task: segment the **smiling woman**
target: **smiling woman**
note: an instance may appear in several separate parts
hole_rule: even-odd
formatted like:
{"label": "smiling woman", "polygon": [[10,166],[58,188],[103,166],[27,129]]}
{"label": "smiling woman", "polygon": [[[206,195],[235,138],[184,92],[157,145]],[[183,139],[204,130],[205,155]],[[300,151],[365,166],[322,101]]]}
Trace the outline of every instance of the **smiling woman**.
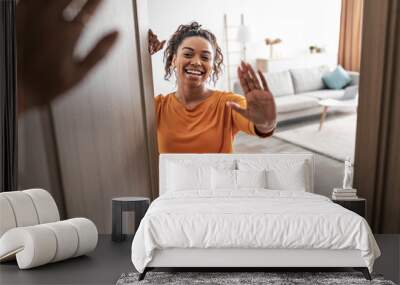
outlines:
{"label": "smiling woman", "polygon": [[[276,122],[275,104],[264,77],[259,71],[258,77],[250,65],[243,62],[238,69],[238,75],[246,97],[227,92],[209,89],[206,84],[210,81],[216,82],[221,72],[223,57],[215,36],[210,31],[203,29],[196,21],[188,25],[180,25],[169,41],[164,54],[165,66],[165,79],[169,79],[174,72],[177,82],[177,91],[163,96],[157,96],[155,100],[158,125],[157,129],[159,153],[231,153],[234,136],[240,131],[265,138],[273,134]],[[149,51],[152,55],[162,48],[165,42],[159,42],[156,35],[149,31]]]}

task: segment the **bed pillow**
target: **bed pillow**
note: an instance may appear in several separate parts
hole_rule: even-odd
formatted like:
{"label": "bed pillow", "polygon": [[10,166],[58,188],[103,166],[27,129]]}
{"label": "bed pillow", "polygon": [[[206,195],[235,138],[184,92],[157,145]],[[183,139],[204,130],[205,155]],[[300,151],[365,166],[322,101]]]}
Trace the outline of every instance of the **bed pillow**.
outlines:
{"label": "bed pillow", "polygon": [[228,170],[218,169],[212,168],[212,180],[213,190],[219,191],[224,190],[228,190],[232,191],[241,189],[242,188],[267,188],[267,177],[265,169],[261,170]]}
{"label": "bed pillow", "polygon": [[212,188],[215,190],[223,189],[228,190],[226,189],[232,190],[236,190],[236,170],[226,169],[220,169],[212,168]]}
{"label": "bed pillow", "polygon": [[312,173],[312,167],[309,160],[300,160],[276,158],[277,159],[246,159],[238,159],[238,170],[266,170],[267,189],[276,190],[306,191],[312,191],[312,181],[310,181],[311,171]]}
{"label": "bed pillow", "polygon": [[237,187],[238,189],[243,188],[267,188],[267,173],[265,169],[261,169],[263,170],[236,170],[237,178]]}
{"label": "bed pillow", "polygon": [[174,191],[197,190],[212,190],[211,167],[205,166],[186,166],[181,164],[171,163],[168,166],[168,172],[167,187],[168,191]]}
{"label": "bed pillow", "polygon": [[307,179],[307,167],[304,163],[293,164],[289,171],[281,171],[270,169],[266,174],[268,183],[267,188],[273,190],[277,190],[300,191],[306,191],[306,185],[308,184]]}

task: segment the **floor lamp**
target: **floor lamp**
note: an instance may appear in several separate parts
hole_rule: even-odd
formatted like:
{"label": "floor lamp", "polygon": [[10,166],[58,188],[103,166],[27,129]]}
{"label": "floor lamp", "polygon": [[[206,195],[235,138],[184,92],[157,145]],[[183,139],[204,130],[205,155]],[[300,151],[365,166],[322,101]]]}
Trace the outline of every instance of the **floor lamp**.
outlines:
{"label": "floor lamp", "polygon": [[239,27],[238,26],[237,39],[242,45],[242,58],[245,62],[246,60],[246,42],[247,44],[250,40],[250,31],[249,27],[244,25],[244,17],[242,13],[241,16],[241,23]]}

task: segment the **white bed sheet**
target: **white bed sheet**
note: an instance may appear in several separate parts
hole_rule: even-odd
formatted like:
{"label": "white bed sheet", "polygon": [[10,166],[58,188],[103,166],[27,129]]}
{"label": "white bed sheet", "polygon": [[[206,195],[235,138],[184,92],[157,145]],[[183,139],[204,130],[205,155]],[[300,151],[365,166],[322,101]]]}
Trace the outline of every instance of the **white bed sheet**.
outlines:
{"label": "white bed sheet", "polygon": [[280,249],[284,248],[297,249],[358,249],[371,273],[374,261],[381,254],[367,222],[360,216],[334,203],[329,199],[323,196],[306,192],[253,189],[239,190],[241,191],[221,191],[214,193],[195,191],[172,192],[162,195],[153,202],[142,220],[132,243],[132,261],[136,269],[141,273],[152,258],[155,249],[177,248],[269,248]]}

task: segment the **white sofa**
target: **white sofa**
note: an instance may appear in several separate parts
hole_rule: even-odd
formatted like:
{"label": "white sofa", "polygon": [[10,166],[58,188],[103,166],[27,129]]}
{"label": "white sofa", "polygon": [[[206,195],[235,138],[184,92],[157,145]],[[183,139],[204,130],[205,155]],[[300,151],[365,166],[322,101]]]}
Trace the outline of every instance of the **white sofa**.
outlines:
{"label": "white sofa", "polygon": [[[326,89],[321,76],[330,71],[328,66],[318,66],[318,67],[295,69],[291,69],[286,71],[269,73],[264,74],[272,94],[275,98],[277,110],[277,121],[281,122],[317,114],[321,114],[322,108],[318,103],[319,100],[328,99],[352,99],[358,94],[359,73],[355,72],[348,72],[352,81],[345,89],[337,90]],[[238,94],[244,94],[238,81],[234,83],[234,92]]]}
{"label": "white sofa", "polygon": [[98,238],[98,234],[97,229],[93,222],[85,218],[76,218],[60,221],[59,213],[55,202],[51,195],[46,191],[42,189],[28,189],[30,190],[5,192],[0,193],[0,262],[16,259],[20,269],[27,269],[77,256],[83,255],[95,249]]}

